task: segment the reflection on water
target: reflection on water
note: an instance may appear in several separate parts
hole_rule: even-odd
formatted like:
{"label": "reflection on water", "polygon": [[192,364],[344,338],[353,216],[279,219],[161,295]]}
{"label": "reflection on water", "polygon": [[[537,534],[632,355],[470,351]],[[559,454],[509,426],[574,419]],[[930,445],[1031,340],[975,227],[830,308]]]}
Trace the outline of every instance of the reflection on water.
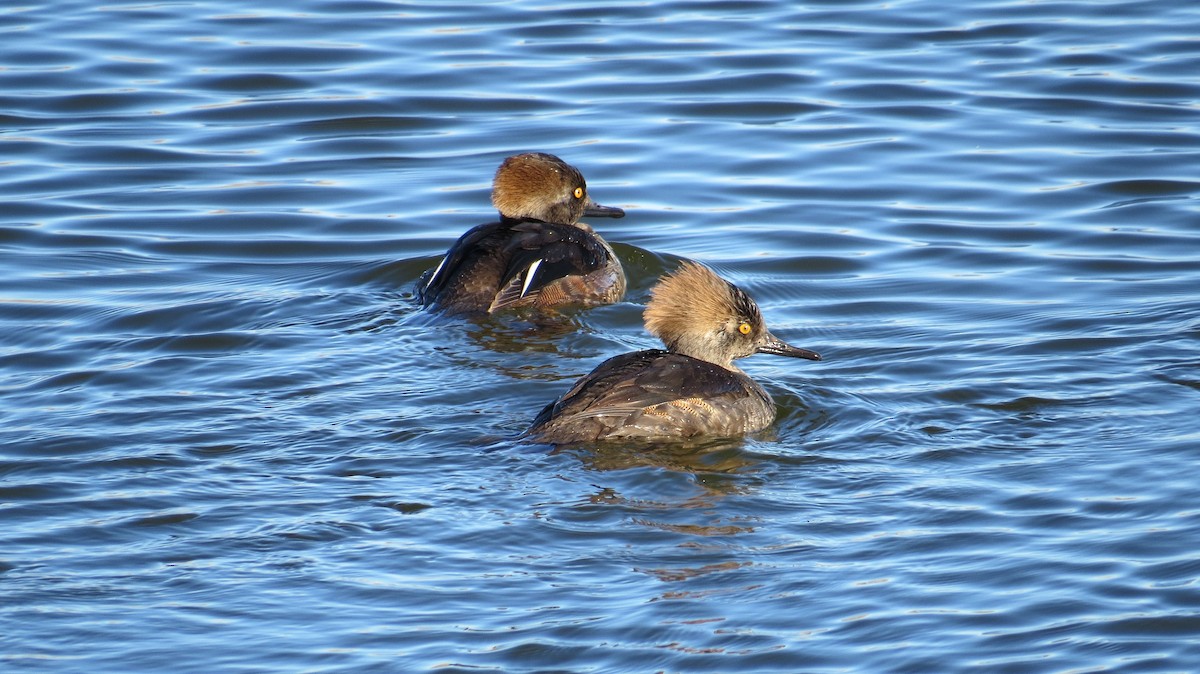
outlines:
{"label": "reflection on water", "polygon": [[583,447],[558,448],[554,452],[565,452],[577,457],[586,468],[601,471],[622,470],[637,467],[654,467],[694,474],[709,488],[719,488],[712,484],[712,480],[723,474],[737,475],[751,469],[757,462],[743,453],[743,442],[739,439],[711,439],[700,441],[659,443],[655,444],[636,442],[604,442]]}

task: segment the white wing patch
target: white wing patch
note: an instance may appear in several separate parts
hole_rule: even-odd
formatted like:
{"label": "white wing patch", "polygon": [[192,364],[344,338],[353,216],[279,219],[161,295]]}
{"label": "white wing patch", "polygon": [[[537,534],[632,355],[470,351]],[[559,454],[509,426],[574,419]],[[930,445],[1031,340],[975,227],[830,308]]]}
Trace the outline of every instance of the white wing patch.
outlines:
{"label": "white wing patch", "polygon": [[511,278],[498,292],[488,310],[490,312],[515,304],[526,297],[540,291],[536,290],[531,293],[540,266],[544,260],[539,258],[530,264],[523,274],[518,274]]}
{"label": "white wing patch", "polygon": [[533,283],[535,279],[536,272],[543,261],[543,259],[536,259],[529,267],[526,273],[524,283],[519,297],[524,297]]}
{"label": "white wing patch", "polygon": [[433,273],[429,278],[425,285],[428,287],[432,285],[442,270],[449,256],[450,255],[444,256],[435,269]]}

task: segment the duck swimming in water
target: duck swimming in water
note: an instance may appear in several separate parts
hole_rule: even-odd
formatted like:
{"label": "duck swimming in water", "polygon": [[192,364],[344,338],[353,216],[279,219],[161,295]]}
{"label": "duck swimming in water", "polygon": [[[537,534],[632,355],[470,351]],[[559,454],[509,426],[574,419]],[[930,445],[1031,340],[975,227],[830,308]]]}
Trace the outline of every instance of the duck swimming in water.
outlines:
{"label": "duck swimming in water", "polygon": [[733,364],[734,360],[759,352],[820,361],[818,353],[786,344],[770,333],[755,302],[743,291],[698,263],[685,262],[677,271],[662,278],[651,291],[651,298],[644,312],[645,328],[664,342],[668,350],[646,350],[614,356],[577,381],[569,391],[541,411],[525,435],[535,441],[560,444],[624,438],[681,439],[699,435],[730,436],[762,430],[775,419],[776,408],[768,392]]}
{"label": "duck swimming in water", "polygon": [[547,308],[573,304],[587,306],[617,302],[624,294],[626,282],[624,272],[611,247],[586,224],[579,221],[582,216],[623,218],[623,209],[598,205],[590,198],[582,173],[556,156],[544,153],[527,153],[508,157],[499,167],[493,180],[492,201],[500,215],[500,221],[476,226],[461,236],[452,246],[436,269],[418,284],[418,299],[423,306],[451,314],[491,313],[511,307]]}

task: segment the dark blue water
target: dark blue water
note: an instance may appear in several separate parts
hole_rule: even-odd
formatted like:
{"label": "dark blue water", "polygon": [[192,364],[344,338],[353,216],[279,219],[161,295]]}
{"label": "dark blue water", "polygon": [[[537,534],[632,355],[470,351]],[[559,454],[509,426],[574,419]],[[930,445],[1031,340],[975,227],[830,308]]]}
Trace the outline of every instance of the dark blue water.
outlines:
{"label": "dark blue water", "polygon": [[[841,2],[467,3],[304,0],[261,10],[226,0],[132,4],[33,1],[0,9],[0,663],[3,672],[1196,672],[1200,658],[1200,7],[1188,2]],[[754,437],[679,447],[551,450],[514,440],[536,411],[608,355],[657,345],[641,328],[641,308],[655,279],[683,258],[703,261],[757,298],[775,334],[826,356],[819,364],[760,356],[743,362],[779,403],[777,423]],[[627,301],[552,322],[432,320],[412,308],[413,283],[466,227],[491,219],[489,177],[506,154],[551,151],[583,169],[596,200],[627,209],[624,220],[594,222],[622,258],[631,279]]]}

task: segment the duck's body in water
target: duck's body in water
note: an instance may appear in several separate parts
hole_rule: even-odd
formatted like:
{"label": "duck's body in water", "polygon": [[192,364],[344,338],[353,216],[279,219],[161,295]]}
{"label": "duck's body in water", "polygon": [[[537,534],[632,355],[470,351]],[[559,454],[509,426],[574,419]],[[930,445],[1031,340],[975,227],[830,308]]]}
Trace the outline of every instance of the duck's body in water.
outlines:
{"label": "duck's body in water", "polygon": [[526,435],[537,441],[562,444],[624,438],[687,438],[695,436],[731,436],[762,430],[775,419],[775,403],[764,389],[733,364],[733,360],[756,353],[768,353],[820,361],[817,353],[788,345],[769,333],[757,305],[747,294],[699,264],[688,262],[653,288],[644,316],[647,330],[662,339],[668,350],[646,350],[620,355],[606,361],[578,381],[566,394],[540,411]]}
{"label": "duck's body in water", "polygon": [[497,170],[493,183],[492,200],[500,215],[500,221],[476,226],[458,238],[435,270],[418,284],[418,299],[423,306],[451,314],[483,314],[516,307],[550,308],[568,305],[588,306],[616,302],[624,295],[626,282],[624,272],[610,245],[579,219],[583,217],[623,217],[624,210],[597,205],[590,197],[582,173],[552,154],[530,153],[508,157]]}

